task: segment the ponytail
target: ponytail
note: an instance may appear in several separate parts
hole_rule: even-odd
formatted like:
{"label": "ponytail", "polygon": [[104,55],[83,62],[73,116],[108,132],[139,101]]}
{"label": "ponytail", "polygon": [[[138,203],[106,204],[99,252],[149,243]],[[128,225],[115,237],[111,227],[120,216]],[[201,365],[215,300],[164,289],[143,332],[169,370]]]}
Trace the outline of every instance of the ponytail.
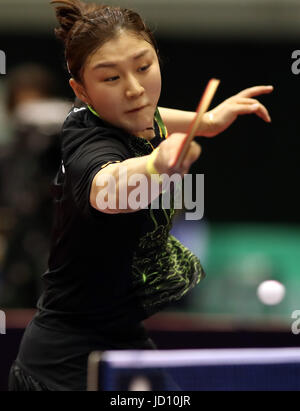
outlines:
{"label": "ponytail", "polygon": [[50,4],[60,4],[55,7],[56,17],[61,27],[55,29],[56,36],[60,39],[66,44],[69,36],[72,30],[77,23],[83,20],[84,15],[83,14],[82,3],[78,0],[52,0]]}

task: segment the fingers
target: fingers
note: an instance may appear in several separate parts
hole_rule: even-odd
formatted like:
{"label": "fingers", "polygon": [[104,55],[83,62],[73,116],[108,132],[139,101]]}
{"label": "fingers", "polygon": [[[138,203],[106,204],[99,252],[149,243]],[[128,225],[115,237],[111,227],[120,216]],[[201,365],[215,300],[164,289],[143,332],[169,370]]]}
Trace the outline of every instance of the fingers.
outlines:
{"label": "fingers", "polygon": [[271,122],[271,119],[266,109],[263,105],[255,103],[256,104],[237,104],[236,107],[236,113],[237,115],[254,114],[254,113],[265,121],[267,122]]}
{"label": "fingers", "polygon": [[244,97],[252,97],[257,96],[263,94],[268,94],[272,92],[274,88],[273,86],[253,86],[255,87],[248,88],[238,93],[237,96]]}
{"label": "fingers", "polygon": [[175,161],[178,155],[178,150],[180,149],[182,141],[187,136],[182,133],[173,133],[165,142],[161,143],[166,152],[167,157],[165,159],[167,168],[166,172],[172,174],[177,172],[182,175],[188,171],[193,162],[195,162],[201,153],[201,149],[200,145],[193,141],[189,144],[187,151],[181,164],[176,164]]}
{"label": "fingers", "polygon": [[193,163],[198,159],[202,151],[202,150],[201,146],[197,143],[193,141],[192,141],[190,145],[189,149],[185,157],[181,166],[183,174],[188,172],[188,171]]}
{"label": "fingers", "polygon": [[175,161],[178,156],[178,152],[182,145],[183,141],[186,137],[186,134],[182,133],[172,133],[167,140],[163,141],[160,145],[160,152],[157,159],[157,166],[160,166],[159,170],[163,170],[162,172],[170,173],[170,171],[174,171],[174,167],[176,166]]}
{"label": "fingers", "polygon": [[[244,114],[255,113],[266,122],[271,122],[271,118],[268,111],[265,106],[261,104],[258,100],[254,99],[246,98],[245,98],[237,100],[237,104],[245,106],[242,113],[240,110],[238,114]],[[238,107],[239,111],[240,107]]]}

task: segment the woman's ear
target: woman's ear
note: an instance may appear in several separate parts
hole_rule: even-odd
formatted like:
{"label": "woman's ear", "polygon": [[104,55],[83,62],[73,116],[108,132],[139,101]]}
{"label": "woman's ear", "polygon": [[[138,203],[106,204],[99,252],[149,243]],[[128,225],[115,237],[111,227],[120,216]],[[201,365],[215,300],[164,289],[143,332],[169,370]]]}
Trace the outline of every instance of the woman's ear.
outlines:
{"label": "woman's ear", "polygon": [[89,99],[85,90],[84,87],[73,78],[72,77],[69,81],[69,83],[75,94],[77,98],[89,105],[90,104]]}

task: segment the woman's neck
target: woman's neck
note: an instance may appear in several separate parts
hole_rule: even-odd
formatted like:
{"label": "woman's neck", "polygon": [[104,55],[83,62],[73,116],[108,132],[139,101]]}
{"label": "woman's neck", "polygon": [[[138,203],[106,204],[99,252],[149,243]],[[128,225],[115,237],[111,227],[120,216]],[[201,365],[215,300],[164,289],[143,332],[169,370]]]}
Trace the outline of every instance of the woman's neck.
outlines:
{"label": "woman's neck", "polygon": [[150,129],[147,129],[137,133],[136,136],[142,138],[146,139],[147,141],[151,140],[155,137],[155,133],[153,128],[148,128]]}

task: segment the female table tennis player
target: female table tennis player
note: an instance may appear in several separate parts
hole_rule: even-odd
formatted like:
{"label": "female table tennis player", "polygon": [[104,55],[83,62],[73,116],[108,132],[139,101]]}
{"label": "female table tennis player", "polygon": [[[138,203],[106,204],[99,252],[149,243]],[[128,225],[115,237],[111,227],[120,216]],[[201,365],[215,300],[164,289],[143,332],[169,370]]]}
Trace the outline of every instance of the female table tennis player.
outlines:
{"label": "female table tennis player", "polygon": [[[44,291],[37,304],[37,313],[26,329],[17,358],[11,368],[9,390],[86,390],[87,359],[90,352],[96,350],[127,349],[151,349],[155,347],[144,328],[142,321],[185,294],[200,281],[204,272],[198,259],[169,233],[174,209],[153,209],[146,207],[136,210],[128,205],[124,208],[119,207],[117,187],[114,191],[116,206],[112,209],[96,199],[104,185],[98,184],[104,173],[114,178],[118,186],[126,186],[128,198],[134,188],[119,176],[119,167],[126,167],[128,177],[141,173],[150,185],[151,173],[187,173],[191,165],[200,156],[200,146],[195,142],[191,142],[182,163],[174,168],[170,167],[195,113],[157,107],[161,89],[161,78],[157,47],[154,38],[139,15],[131,10],[84,3],[78,0],[54,0],[59,26],[55,34],[64,41],[66,61],[71,77],[69,81],[75,94],[85,105],[79,109],[73,108],[64,122],[61,139],[62,162],[53,185],[55,215],[48,269],[43,275]],[[212,137],[226,129],[239,115],[255,113],[268,123],[270,118],[266,108],[253,97],[272,91],[272,87],[260,86],[248,89],[230,98],[203,116],[198,132],[201,136]],[[155,159],[150,153],[159,146]]]}

